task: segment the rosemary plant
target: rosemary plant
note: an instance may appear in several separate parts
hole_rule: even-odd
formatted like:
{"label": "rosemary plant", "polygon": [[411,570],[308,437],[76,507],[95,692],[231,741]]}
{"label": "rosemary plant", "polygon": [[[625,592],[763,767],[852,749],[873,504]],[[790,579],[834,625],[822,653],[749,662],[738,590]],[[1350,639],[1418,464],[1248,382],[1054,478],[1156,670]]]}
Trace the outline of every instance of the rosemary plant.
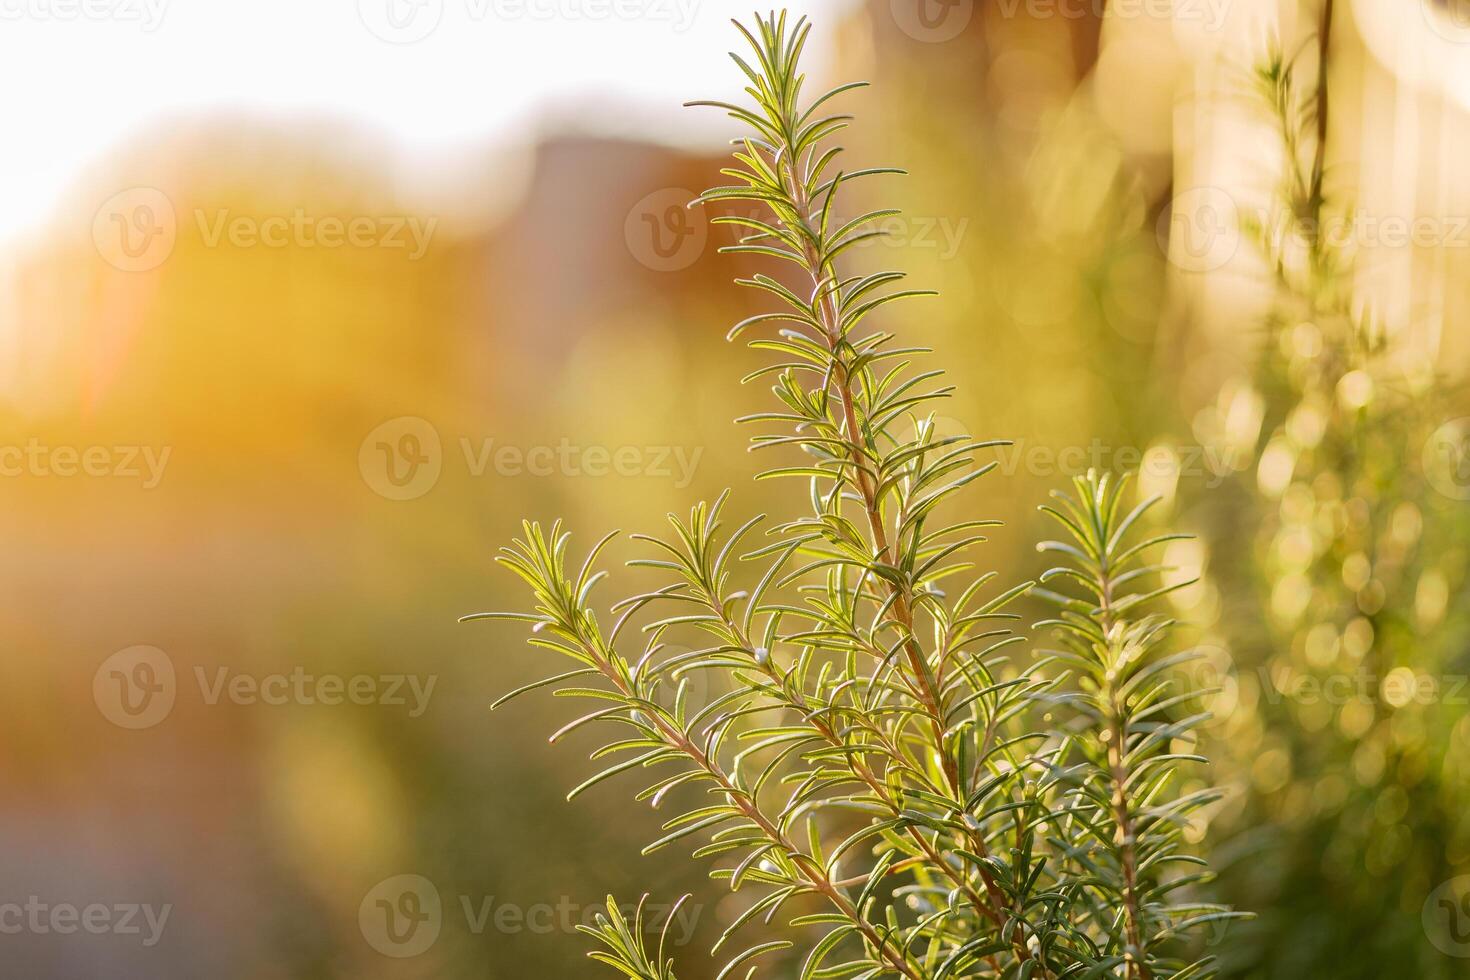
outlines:
{"label": "rosemary plant", "polygon": [[[745,380],[769,379],[779,406],[741,421],[761,426],[752,448],[787,455],[762,477],[797,481],[806,510],[784,520],[726,521],[729,493],[671,520],[666,536],[634,535],[649,554],[632,562],[666,578],[667,583],[611,604],[607,625],[592,604],[608,535],[574,563],[567,530],[530,523],[499,559],[531,586],[534,611],[472,615],[530,624],[532,644],[570,658],[575,667],[505,696],[550,686],[593,707],[552,737],[595,723],[618,733],[593,754],[604,766],[570,793],[571,799],[620,774],[654,775],[636,798],[676,809],[646,852],[691,843],[696,859],[718,859],[710,876],[751,897],[714,946],[726,976],[751,975],[761,963],[781,963],[785,975],[808,977],[1202,977],[1212,969],[1172,940],[1183,930],[1233,912],[1170,897],[1204,880],[1180,846],[1180,828],[1211,794],[1181,794],[1172,780],[1192,718],[1171,656],[1161,653],[1166,623],[1138,613],[1156,591],[1132,592],[1158,572],[1144,557],[1160,539],[1134,542],[1129,534],[1143,508],[1121,512],[1122,485],[1095,476],[1078,483],[1077,497],[1051,510],[1074,540],[1046,544],[1072,561],[1051,575],[1081,584],[1084,599],[1059,597],[1065,651],[1019,658],[1013,606],[1032,583],[1004,585],[967,556],[996,522],[949,516],[959,493],[995,467],[975,456],[996,443],[937,433],[932,406],[952,390],[918,363],[926,352],[871,324],[876,313],[925,291],[900,288],[901,273],[845,274],[839,261],[889,210],[836,221],[839,192],[854,180],[893,169],[839,170],[833,138],[850,120],[825,108],[852,83],[803,103],[799,61],[810,25],[778,13],[741,29],[754,54],[732,57],[748,80],[752,106],[713,103],[753,131],[737,143],[731,184],[705,192],[700,204],[755,203],[763,212],[715,216],[744,229],[731,251],[790,271],[738,280],[770,297],[773,308],[733,328],[775,359]],[[636,979],[669,980],[673,967],[610,902],[593,957]],[[707,698],[692,695],[694,678],[714,678]]]}
{"label": "rosemary plant", "polygon": [[[1254,791],[1233,822],[1249,859],[1228,871],[1231,894],[1271,909],[1227,958],[1231,975],[1297,977],[1304,969],[1340,977],[1377,977],[1386,963],[1418,977],[1448,977],[1459,973],[1425,941],[1420,910],[1434,887],[1470,869],[1469,755],[1463,750],[1464,712],[1446,696],[1467,672],[1466,542],[1470,529],[1464,504],[1437,496],[1416,463],[1434,428],[1452,414],[1437,379],[1405,358],[1402,346],[1353,291],[1354,251],[1322,232],[1352,217],[1331,185],[1328,158],[1328,87],[1333,4],[1323,0],[1312,65],[1274,52],[1255,69],[1253,83],[1275,132],[1284,162],[1271,218],[1256,234],[1276,288],[1259,365],[1231,388],[1256,402],[1263,425],[1250,438],[1254,461],[1238,513],[1218,515],[1222,593],[1233,599],[1227,620],[1261,625],[1235,649],[1244,709],[1221,730],[1220,751]],[[1239,535],[1242,520],[1259,528],[1255,536]]]}
{"label": "rosemary plant", "polygon": [[[1207,761],[1191,751],[1195,726],[1207,717],[1197,701],[1202,692],[1189,689],[1174,670],[1196,657],[1191,651],[1170,652],[1166,642],[1173,620],[1141,611],[1153,600],[1194,583],[1188,580],[1144,590],[1139,586],[1165,570],[1148,559],[1156,547],[1185,536],[1166,533],[1135,542],[1128,534],[1159,498],[1148,498],[1126,512],[1121,507],[1126,478],[1115,482],[1092,473],[1076,480],[1074,498],[1054,493],[1059,505],[1042,508],[1066,530],[1069,540],[1042,542],[1039,549],[1064,554],[1068,563],[1042,576],[1073,581],[1082,597],[1037,590],[1062,608],[1061,618],[1051,621],[1064,646],[1050,654],[1069,667],[1076,681],[1044,695],[1073,713],[1060,729],[1065,738],[1051,763],[1064,776],[1053,810],[1058,814],[1057,851],[1070,859],[1057,884],[1088,882],[1072,893],[1090,926],[1090,937],[1103,936],[1111,958],[1104,963],[1137,978],[1204,976],[1203,966],[1166,958],[1167,941],[1182,930],[1241,916],[1217,905],[1171,902],[1172,892],[1210,877],[1203,860],[1182,848],[1182,836],[1192,817],[1223,796],[1209,786],[1181,794],[1175,791],[1176,763]],[[1191,870],[1176,875],[1176,864]]]}

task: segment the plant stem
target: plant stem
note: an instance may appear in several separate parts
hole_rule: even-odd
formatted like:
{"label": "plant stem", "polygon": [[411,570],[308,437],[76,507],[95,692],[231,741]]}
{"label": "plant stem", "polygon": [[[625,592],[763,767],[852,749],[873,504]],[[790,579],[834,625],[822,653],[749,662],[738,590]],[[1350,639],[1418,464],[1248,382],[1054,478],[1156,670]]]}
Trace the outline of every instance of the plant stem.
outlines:
{"label": "plant stem", "polygon": [[[817,863],[798,849],[781,830],[768,819],[748,793],[741,789],[727,773],[683,732],[657,712],[651,712],[649,718],[666,742],[680,751],[713,779],[727,799],[773,843],[777,844],[791,859],[812,888],[824,895],[854,924],[873,947],[898,973],[914,980],[925,980],[908,961],[906,956],[870,923]],[[584,653],[596,664],[598,670],[629,700],[640,700],[638,694],[601,652],[601,644],[590,640],[577,628],[573,632]]]}
{"label": "plant stem", "polygon": [[[1108,716],[1106,720],[1108,769],[1112,783],[1111,800],[1116,824],[1115,843],[1119,849],[1123,880],[1127,938],[1130,949],[1127,954],[1128,976],[1142,980],[1152,980],[1143,945],[1143,931],[1137,881],[1136,828],[1125,791],[1130,774],[1126,765],[1127,714],[1124,696],[1115,691],[1111,682],[1113,668],[1111,662],[1105,675],[1108,679],[1104,696]],[[1099,576],[1102,587],[1100,619],[1110,658],[1116,660],[1112,634],[1116,622],[1112,607],[1113,583],[1109,566],[1106,540],[1099,535]]]}
{"label": "plant stem", "polygon": [[[971,881],[954,868],[924,836],[918,827],[911,825],[907,828],[910,837],[921,850],[929,863],[938,868],[963,892],[976,911],[1002,929],[1006,921],[997,910],[976,891]],[[772,662],[761,663],[755,656],[753,644],[728,614],[724,602],[711,592],[706,594],[707,603],[740,647],[751,656],[758,669],[779,687],[784,687],[782,678]],[[850,770],[870,788],[894,816],[901,815],[903,807],[893,798],[888,787],[857,754],[845,753],[844,757]],[[801,692],[797,690],[792,697],[791,707],[798,712],[834,747],[846,748],[849,744],[825,719],[815,714]],[[886,741],[882,732],[875,728],[869,731],[884,742],[879,747],[892,757],[898,757],[897,747]],[[986,959],[997,974],[1002,971],[992,955]]]}
{"label": "plant stem", "polygon": [[[877,481],[865,457],[851,370],[837,349],[844,339],[836,299],[836,271],[830,258],[820,252],[809,231],[817,219],[803,179],[799,177],[792,144],[789,139],[780,155],[787,162],[769,161],[780,172],[802,228],[794,229],[801,237],[803,256],[814,294],[820,291],[819,318],[833,366],[832,379],[840,400],[846,444],[870,532],[875,560],[895,567],[896,563],[877,493]],[[915,638],[912,602],[908,589],[884,578],[891,595],[888,616],[900,628],[906,658],[920,686],[917,697],[929,720],[936,754],[957,810],[964,813],[965,788],[955,755],[946,743],[946,715],[941,691],[924,652]],[[1009,909],[1004,893],[988,870],[982,866],[979,870],[997,922],[1001,921],[997,909]],[[1013,944],[1019,961],[1032,959],[1023,928],[1014,932]],[[967,841],[978,856],[989,857],[982,834],[966,830]],[[1049,976],[1044,967],[1036,974],[1040,979]]]}

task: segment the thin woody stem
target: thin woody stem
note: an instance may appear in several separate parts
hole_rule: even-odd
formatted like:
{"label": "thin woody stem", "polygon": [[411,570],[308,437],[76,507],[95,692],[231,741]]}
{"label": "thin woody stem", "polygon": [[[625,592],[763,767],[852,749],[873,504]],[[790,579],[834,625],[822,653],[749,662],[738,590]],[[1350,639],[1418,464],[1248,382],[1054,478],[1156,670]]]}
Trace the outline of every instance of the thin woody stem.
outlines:
{"label": "thin woody stem", "polygon": [[[786,853],[813,889],[822,894],[850,920],[879,954],[899,973],[914,980],[925,980],[909,962],[901,949],[895,949],[891,941],[868,921],[822,867],[801,851],[759,808],[748,792],[739,787],[720,765],[676,726],[654,711],[648,718],[667,743],[680,751],[700,769],[709,774],[726,798],[769,839]],[[580,630],[574,629],[573,634],[582,650],[593,662],[599,671],[628,699],[637,698],[637,693],[601,652],[601,644],[584,636]]]}
{"label": "thin woody stem", "polygon": [[[817,218],[803,180],[799,177],[793,147],[789,140],[772,163],[780,168],[786,193],[803,228],[794,229],[801,235],[803,256],[814,294],[820,292],[818,313],[833,366],[832,382],[838,393],[850,462],[869,528],[875,559],[890,566],[896,563],[878,495],[877,482],[864,453],[852,373],[838,351],[844,338],[836,302],[836,271],[830,258],[822,254],[808,232]],[[891,598],[887,614],[901,631],[904,654],[919,684],[918,699],[929,720],[934,746],[950,792],[962,812],[965,792],[957,758],[945,738],[947,724],[942,692],[926,656],[915,638],[911,596],[905,587],[885,579]],[[1000,909],[1010,910],[1005,894],[988,869],[980,866],[979,872],[989,899],[989,915],[998,925],[1004,921]],[[1015,930],[1013,944],[1018,960],[1027,961],[1034,958],[1026,943],[1025,930]],[[983,858],[989,857],[983,834],[967,829],[966,837],[972,850]],[[1043,966],[1035,975],[1044,978],[1049,975]]]}
{"label": "thin woody stem", "polygon": [[[1137,878],[1136,828],[1125,791],[1130,775],[1126,762],[1127,716],[1123,696],[1114,691],[1110,682],[1105,693],[1108,772],[1112,783],[1111,804],[1116,825],[1115,842],[1119,849],[1123,879],[1127,937],[1130,948],[1127,955],[1128,976],[1142,980],[1153,980],[1146,961]],[[1112,657],[1112,633],[1117,621],[1112,607],[1114,587],[1108,556],[1106,539],[1099,535],[1099,576],[1102,587],[1100,621]]]}
{"label": "thin woody stem", "polygon": [[[939,868],[964,894],[974,908],[997,927],[1003,927],[1005,920],[991,904],[976,891],[972,883],[950,864],[917,827],[911,825],[907,828],[910,837],[923,853],[923,857],[931,866]],[[724,603],[712,593],[708,593],[707,603],[742,649],[751,654],[761,672],[780,687],[783,679],[771,661],[762,662],[754,656],[753,644],[736,623],[729,617]],[[858,754],[847,753],[844,758],[850,770],[862,780],[895,816],[902,814],[902,806],[894,799],[888,786]],[[849,744],[825,719],[814,714],[803,693],[793,692],[792,708],[802,713],[827,742],[835,747],[846,748]],[[897,755],[897,748],[885,740],[879,747],[890,756]],[[986,959],[996,972],[1000,972],[999,965],[992,955]],[[889,871],[898,869],[910,862],[898,862]],[[882,731],[872,730],[873,735],[882,739]]]}

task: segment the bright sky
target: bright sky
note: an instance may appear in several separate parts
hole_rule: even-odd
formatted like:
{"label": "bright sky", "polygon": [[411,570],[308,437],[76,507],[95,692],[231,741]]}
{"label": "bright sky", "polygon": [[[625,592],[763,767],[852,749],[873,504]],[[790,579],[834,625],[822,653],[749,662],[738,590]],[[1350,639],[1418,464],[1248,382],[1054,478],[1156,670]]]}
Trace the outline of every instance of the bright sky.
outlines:
{"label": "bright sky", "polygon": [[[637,112],[595,113],[609,126],[646,115],[666,137],[698,122],[689,111],[666,123],[689,95],[731,96],[739,91],[737,71],[723,55],[737,40],[727,18],[747,11],[724,0],[0,0],[0,147],[0,241],[42,222],[83,170],[162,117],[214,108],[337,117],[377,125],[406,144],[442,150],[482,141],[545,102],[563,105],[580,95],[600,106],[630,102]],[[829,27],[851,0],[788,0],[784,6]],[[821,64],[823,36],[814,33],[814,63]]]}

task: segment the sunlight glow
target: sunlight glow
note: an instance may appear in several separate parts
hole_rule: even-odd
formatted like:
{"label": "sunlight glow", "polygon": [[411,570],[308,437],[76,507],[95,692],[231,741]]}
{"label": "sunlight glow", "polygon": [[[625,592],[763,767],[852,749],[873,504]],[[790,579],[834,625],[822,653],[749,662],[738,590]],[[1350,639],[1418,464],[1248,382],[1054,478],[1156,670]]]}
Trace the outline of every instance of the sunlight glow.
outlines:
{"label": "sunlight glow", "polygon": [[[738,93],[729,63],[708,55],[729,42],[728,17],[736,11],[708,0],[0,0],[0,120],[7,138],[0,159],[0,242],[45,220],[77,179],[128,140],[169,134],[169,127],[205,111],[259,113],[361,125],[385,132],[410,155],[441,156],[527,125],[533,111],[590,101],[589,122],[661,138],[707,139],[720,130],[718,114],[676,113],[690,91],[728,98]],[[787,5],[796,13],[818,14],[829,31],[848,0],[808,0]],[[821,66],[827,44],[814,35],[815,66]]]}

